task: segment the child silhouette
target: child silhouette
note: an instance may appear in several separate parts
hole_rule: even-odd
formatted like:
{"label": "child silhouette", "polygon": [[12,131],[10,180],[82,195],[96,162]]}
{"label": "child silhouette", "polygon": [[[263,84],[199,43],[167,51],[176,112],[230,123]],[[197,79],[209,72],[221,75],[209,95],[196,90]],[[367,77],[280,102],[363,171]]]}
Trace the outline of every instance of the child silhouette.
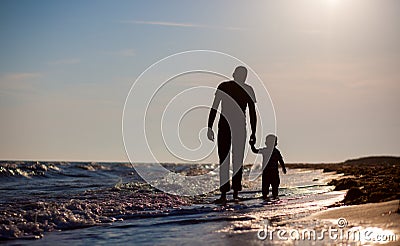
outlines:
{"label": "child silhouette", "polygon": [[254,153],[263,155],[263,160],[262,165],[263,169],[262,180],[262,189],[263,199],[267,199],[270,185],[272,186],[272,194],[274,198],[278,198],[278,189],[280,182],[278,167],[278,161],[282,167],[283,173],[286,174],[286,170],[282,156],[279,150],[276,148],[277,144],[277,136],[271,134],[266,137],[266,142],[265,140],[266,147],[258,149],[254,147],[255,141],[250,140],[249,144],[250,143],[253,154]]}

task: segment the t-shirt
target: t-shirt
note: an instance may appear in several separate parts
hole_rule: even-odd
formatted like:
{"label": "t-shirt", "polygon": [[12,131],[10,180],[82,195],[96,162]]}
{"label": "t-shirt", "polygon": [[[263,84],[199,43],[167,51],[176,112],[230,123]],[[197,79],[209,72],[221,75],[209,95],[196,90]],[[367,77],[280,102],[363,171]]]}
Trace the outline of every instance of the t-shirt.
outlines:
{"label": "t-shirt", "polygon": [[[263,156],[263,168],[264,166],[269,169],[274,169],[278,170],[278,163],[280,160],[282,164],[283,163],[283,159],[281,154],[279,150],[276,148],[273,149],[272,154],[271,153],[271,149],[266,147],[264,148],[259,149],[259,154],[260,152]],[[269,156],[270,154],[271,154],[270,158]],[[269,157],[269,159],[267,158]]]}
{"label": "t-shirt", "polygon": [[225,82],[222,82],[218,87],[215,94],[216,98],[221,98],[221,113],[223,117],[220,118],[220,121],[226,119],[230,123],[245,122],[245,117],[246,109],[248,104],[256,102],[255,94],[253,89],[250,85],[246,84],[240,84],[233,81],[229,81]]}

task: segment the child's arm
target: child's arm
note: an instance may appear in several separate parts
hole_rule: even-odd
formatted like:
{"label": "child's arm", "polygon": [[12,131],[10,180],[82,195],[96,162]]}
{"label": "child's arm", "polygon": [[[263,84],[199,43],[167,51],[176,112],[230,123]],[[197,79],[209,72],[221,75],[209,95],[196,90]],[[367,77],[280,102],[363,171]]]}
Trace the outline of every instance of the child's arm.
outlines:
{"label": "child's arm", "polygon": [[248,142],[250,143],[251,149],[253,153],[258,154],[259,153],[259,149],[255,148],[255,143],[252,141]]}
{"label": "child's arm", "polygon": [[284,174],[286,174],[287,171],[282,157],[280,154],[279,161],[279,162],[282,168]]}

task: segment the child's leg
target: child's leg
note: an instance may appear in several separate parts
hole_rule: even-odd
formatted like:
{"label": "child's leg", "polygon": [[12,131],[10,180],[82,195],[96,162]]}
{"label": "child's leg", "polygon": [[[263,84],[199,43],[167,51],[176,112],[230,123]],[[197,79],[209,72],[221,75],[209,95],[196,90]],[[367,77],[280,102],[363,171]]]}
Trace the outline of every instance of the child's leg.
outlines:
{"label": "child's leg", "polygon": [[264,183],[264,178],[263,181],[262,190],[263,198],[267,198],[269,193],[269,191],[270,183],[266,181]]}
{"label": "child's leg", "polygon": [[278,196],[278,189],[279,185],[274,184],[273,186],[272,184],[272,193],[274,198],[277,198]]}
{"label": "child's leg", "polygon": [[266,197],[267,199],[267,197],[269,193],[269,188],[271,183],[270,182],[270,177],[268,177],[268,175],[266,171],[264,170],[262,177],[262,192],[264,200]]}
{"label": "child's leg", "polygon": [[277,198],[278,196],[278,189],[280,182],[279,173],[276,173],[272,179],[272,193],[274,198]]}

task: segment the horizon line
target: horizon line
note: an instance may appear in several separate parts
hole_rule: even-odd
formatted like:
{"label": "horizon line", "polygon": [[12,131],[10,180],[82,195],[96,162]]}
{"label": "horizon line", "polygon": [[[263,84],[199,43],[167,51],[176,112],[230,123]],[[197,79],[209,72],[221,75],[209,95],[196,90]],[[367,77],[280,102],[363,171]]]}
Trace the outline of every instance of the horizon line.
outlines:
{"label": "horizon line", "polygon": [[[9,161],[16,162],[83,162],[106,163],[121,163],[142,164],[154,164],[154,162],[142,161],[138,161],[132,162],[128,160],[71,160],[37,159],[0,159],[0,162],[5,162]],[[309,162],[305,161],[291,162],[285,162],[285,164],[329,164],[342,163],[346,161],[359,159],[366,158],[400,158],[400,156],[390,155],[370,155],[368,156],[361,156],[348,158],[344,160],[340,161],[329,161]],[[167,161],[163,162],[156,162],[163,164],[191,164],[195,165],[200,164],[218,164],[218,162],[201,162],[197,163],[183,162],[170,162]],[[255,163],[243,163],[243,165],[251,165]]]}

